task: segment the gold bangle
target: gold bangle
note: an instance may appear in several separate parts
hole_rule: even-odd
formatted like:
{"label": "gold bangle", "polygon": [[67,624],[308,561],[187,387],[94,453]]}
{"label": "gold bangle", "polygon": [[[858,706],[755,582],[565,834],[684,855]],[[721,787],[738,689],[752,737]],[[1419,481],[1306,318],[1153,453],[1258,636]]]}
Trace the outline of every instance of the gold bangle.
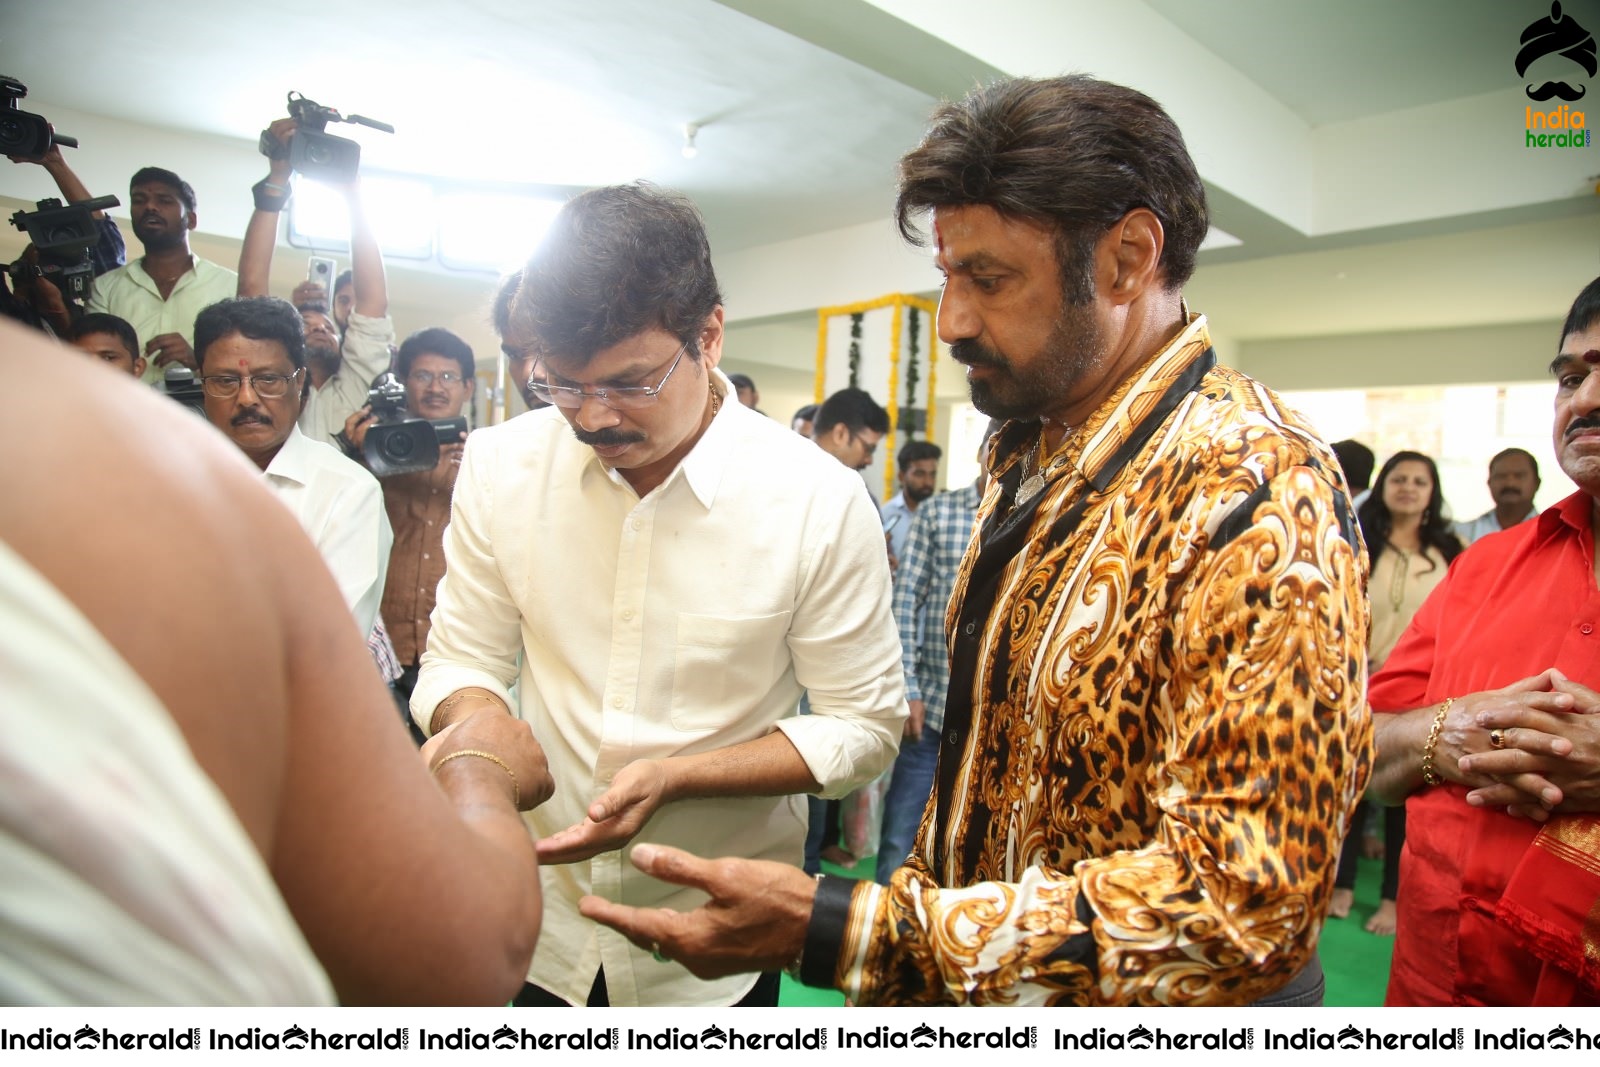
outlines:
{"label": "gold bangle", "polygon": [[1434,718],[1430,732],[1423,748],[1422,759],[1422,774],[1425,785],[1436,786],[1443,784],[1444,779],[1436,770],[1434,758],[1435,749],[1445,720],[1454,698],[1450,697],[1442,702]]}
{"label": "gold bangle", "polygon": [[479,757],[497,764],[510,776],[513,786],[513,806],[520,808],[520,788],[515,774],[511,767],[501,758],[489,752],[475,749],[466,749],[453,752],[443,757],[433,764],[430,773],[435,775],[438,769],[451,760],[464,757]]}

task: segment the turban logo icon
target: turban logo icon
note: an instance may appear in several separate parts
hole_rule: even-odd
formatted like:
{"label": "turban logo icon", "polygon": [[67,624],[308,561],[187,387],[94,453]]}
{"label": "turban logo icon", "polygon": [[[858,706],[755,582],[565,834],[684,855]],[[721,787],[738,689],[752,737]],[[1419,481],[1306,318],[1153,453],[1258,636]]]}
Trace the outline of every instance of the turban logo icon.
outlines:
{"label": "turban logo icon", "polygon": [[[1521,35],[1521,47],[1515,59],[1515,67],[1519,77],[1525,77],[1535,62],[1547,56],[1558,54],[1583,68],[1591,78],[1597,73],[1596,39],[1569,14],[1564,14],[1560,2],[1554,2],[1549,17],[1539,19],[1525,28]],[[1585,95],[1585,87],[1580,84],[1575,86],[1565,81],[1547,80],[1539,85],[1526,85],[1525,92],[1530,99],[1541,102],[1556,98],[1567,101],[1577,101]]]}

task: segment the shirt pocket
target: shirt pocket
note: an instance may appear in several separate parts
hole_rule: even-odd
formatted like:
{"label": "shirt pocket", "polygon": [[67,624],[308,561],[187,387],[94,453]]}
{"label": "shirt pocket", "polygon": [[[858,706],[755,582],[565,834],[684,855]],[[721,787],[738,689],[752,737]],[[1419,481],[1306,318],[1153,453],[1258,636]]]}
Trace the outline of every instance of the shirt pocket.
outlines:
{"label": "shirt pocket", "polygon": [[792,612],[759,616],[721,616],[679,613],[670,711],[673,727],[684,732],[709,732],[725,729],[743,721],[764,699],[791,663],[786,639]]}

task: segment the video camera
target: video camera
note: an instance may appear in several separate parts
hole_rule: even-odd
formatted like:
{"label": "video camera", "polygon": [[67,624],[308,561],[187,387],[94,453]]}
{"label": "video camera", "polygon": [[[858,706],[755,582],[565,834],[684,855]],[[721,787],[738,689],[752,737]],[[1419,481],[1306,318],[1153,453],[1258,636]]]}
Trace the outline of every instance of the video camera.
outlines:
{"label": "video camera", "polygon": [[343,116],[335,109],[323,106],[291,90],[287,95],[289,115],[298,123],[287,149],[267,130],[262,131],[258,146],[261,153],[271,159],[288,158],[292,169],[308,178],[347,182],[355,178],[359,167],[361,148],[356,141],[325,133],[328,122],[342,122],[362,125],[392,134],[395,130],[391,125],[357,115]]}
{"label": "video camera", "polygon": [[79,142],[75,138],[54,134],[48,121],[39,115],[21,111],[17,101],[27,95],[28,90],[21,82],[8,76],[0,75],[0,142],[0,154],[39,160],[54,145],[77,147]]}
{"label": "video camera", "polygon": [[87,298],[94,271],[88,250],[99,241],[98,227],[92,212],[118,206],[120,202],[117,197],[108,195],[63,205],[59,199],[38,200],[35,212],[16,211],[9,219],[16,228],[27,233],[38,253],[38,265],[18,261],[8,268],[14,281],[43,277],[55,284],[68,301],[81,301]]}
{"label": "video camera", "polygon": [[370,388],[367,400],[376,421],[367,431],[363,445],[363,454],[369,468],[378,478],[433,469],[439,461],[441,446],[457,443],[468,428],[466,417],[431,420],[408,416],[405,387],[393,373],[384,373]]}

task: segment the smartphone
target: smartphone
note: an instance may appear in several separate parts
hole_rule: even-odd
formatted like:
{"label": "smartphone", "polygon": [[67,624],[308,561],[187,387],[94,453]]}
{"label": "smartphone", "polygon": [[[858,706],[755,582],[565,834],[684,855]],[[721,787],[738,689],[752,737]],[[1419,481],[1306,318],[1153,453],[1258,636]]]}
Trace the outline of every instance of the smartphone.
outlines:
{"label": "smartphone", "polygon": [[337,264],[333,259],[325,257],[311,256],[308,260],[307,280],[322,285],[326,300],[332,301],[333,295],[333,283],[336,273]]}

